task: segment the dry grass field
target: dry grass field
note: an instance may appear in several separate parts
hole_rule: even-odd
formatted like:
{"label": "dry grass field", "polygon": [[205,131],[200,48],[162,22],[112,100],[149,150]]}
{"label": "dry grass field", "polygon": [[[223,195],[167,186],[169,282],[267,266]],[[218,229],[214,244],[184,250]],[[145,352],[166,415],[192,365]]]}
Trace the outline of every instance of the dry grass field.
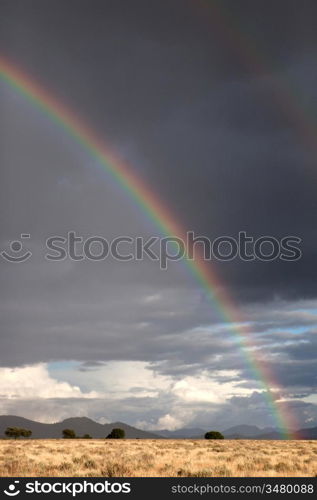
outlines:
{"label": "dry grass field", "polygon": [[247,441],[233,440],[217,441],[195,440],[64,440],[29,440],[18,441],[0,440],[0,476],[56,476],[116,477],[175,476],[207,477],[242,476],[302,476],[317,477],[317,441]]}

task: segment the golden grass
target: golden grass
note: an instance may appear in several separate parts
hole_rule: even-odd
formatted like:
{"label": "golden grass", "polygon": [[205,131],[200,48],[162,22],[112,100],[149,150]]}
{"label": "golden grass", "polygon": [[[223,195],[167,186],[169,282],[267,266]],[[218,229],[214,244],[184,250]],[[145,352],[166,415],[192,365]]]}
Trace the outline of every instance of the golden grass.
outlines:
{"label": "golden grass", "polygon": [[88,477],[150,477],[159,476],[180,477],[184,476],[197,477],[254,477],[258,476],[271,477],[288,477],[302,476],[315,477],[317,473],[317,441],[269,441],[227,440],[221,441],[189,440],[66,440],[32,440],[14,441],[4,440],[0,441],[0,476],[69,477],[83,476]]}

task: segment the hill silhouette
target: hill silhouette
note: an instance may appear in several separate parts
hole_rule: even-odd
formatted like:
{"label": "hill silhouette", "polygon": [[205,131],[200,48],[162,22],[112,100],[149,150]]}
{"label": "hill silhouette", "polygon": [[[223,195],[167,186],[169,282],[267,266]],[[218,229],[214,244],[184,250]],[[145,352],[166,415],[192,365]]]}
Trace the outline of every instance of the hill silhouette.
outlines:
{"label": "hill silhouette", "polygon": [[[39,439],[55,439],[63,437],[62,432],[65,428],[73,429],[78,437],[88,433],[93,438],[104,438],[110,433],[113,428],[122,428],[125,432],[126,438],[131,439],[203,439],[205,431],[201,429],[193,428],[184,428],[173,431],[163,430],[153,431],[144,431],[119,421],[105,424],[101,424],[87,417],[78,417],[68,418],[60,422],[52,423],[51,424],[38,422],[14,415],[2,415],[0,418],[0,438],[5,438],[4,433],[7,427],[18,427],[25,428],[32,431],[32,438]],[[255,426],[245,425],[238,425],[221,431],[226,439],[239,439],[272,440],[282,439],[281,433],[274,429],[269,428],[261,429]],[[317,439],[317,427],[301,429],[296,431],[297,438],[310,440]]]}
{"label": "hill silhouette", "polygon": [[84,434],[88,434],[94,438],[104,438],[110,433],[113,428],[122,428],[125,432],[126,438],[135,439],[135,438],[146,439],[157,439],[162,437],[153,433],[140,430],[121,422],[116,422],[104,424],[101,424],[86,417],[79,417],[69,418],[59,422],[50,424],[38,422],[17,416],[9,415],[2,415],[0,418],[0,437],[5,437],[4,432],[7,427],[20,427],[28,429],[32,431],[32,438],[63,438],[62,433],[63,429],[69,428],[74,430],[77,436],[83,436]]}

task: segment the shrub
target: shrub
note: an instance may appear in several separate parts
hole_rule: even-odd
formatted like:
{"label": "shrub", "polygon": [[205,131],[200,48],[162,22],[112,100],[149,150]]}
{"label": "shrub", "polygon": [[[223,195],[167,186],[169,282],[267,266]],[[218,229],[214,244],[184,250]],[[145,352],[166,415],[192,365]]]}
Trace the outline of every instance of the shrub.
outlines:
{"label": "shrub", "polygon": [[71,429],[64,429],[62,432],[64,440],[65,439],[75,439],[76,437],[75,431]]}
{"label": "shrub", "polygon": [[205,439],[224,439],[224,437],[220,432],[216,431],[208,431],[210,432],[206,432],[204,436]]}
{"label": "shrub", "polygon": [[5,432],[5,434],[7,437],[16,439],[19,437],[30,437],[32,434],[32,432],[33,431],[22,428],[14,427],[8,427]]}
{"label": "shrub", "polygon": [[123,429],[119,428],[114,428],[109,435],[108,433],[107,439],[123,439],[125,436],[125,431]]}
{"label": "shrub", "polygon": [[24,428],[20,429],[21,436],[24,437],[28,438],[29,437],[32,435],[32,431],[31,430],[23,429]]}

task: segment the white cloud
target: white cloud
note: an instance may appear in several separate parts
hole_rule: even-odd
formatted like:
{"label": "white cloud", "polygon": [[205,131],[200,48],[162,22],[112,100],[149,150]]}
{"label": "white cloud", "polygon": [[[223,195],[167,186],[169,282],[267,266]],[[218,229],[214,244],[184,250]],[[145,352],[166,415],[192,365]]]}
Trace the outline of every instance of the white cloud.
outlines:
{"label": "white cloud", "polygon": [[[185,402],[197,402],[224,403],[230,396],[240,396],[252,394],[254,388],[242,388],[239,386],[237,381],[224,382],[221,378],[221,372],[215,372],[213,375],[204,370],[200,376],[188,376],[174,383],[172,389],[172,393]],[[225,374],[231,373],[226,369]],[[236,372],[232,372],[232,375],[237,374]],[[239,384],[241,384],[241,379],[239,379]]]}
{"label": "white cloud", "polygon": [[1,398],[12,399],[30,399],[75,398],[96,398],[99,396],[97,392],[91,391],[84,393],[78,386],[62,381],[54,379],[49,373],[47,365],[43,363],[39,363],[34,365],[14,368],[0,368],[0,394]]}
{"label": "white cloud", "polygon": [[[109,399],[119,400],[125,398],[151,398],[158,397],[163,394],[168,395],[185,403],[197,402],[204,403],[224,403],[229,396],[241,396],[251,394],[256,387],[243,389],[238,384],[242,383],[238,376],[238,371],[231,370],[215,371],[211,373],[205,370],[198,375],[186,376],[176,380],[171,376],[157,373],[150,363],[138,361],[112,361],[90,371],[71,370],[67,368],[54,370],[54,374],[60,379],[80,387],[84,386],[90,389],[94,389],[103,394]],[[237,377],[238,380],[226,381],[231,378]]]}
{"label": "white cloud", "polygon": [[[173,430],[183,427],[210,425],[215,420],[219,428],[221,423],[228,427],[238,421],[252,423],[255,417],[258,425],[271,425],[269,418],[264,415],[259,423],[257,411],[248,421],[251,409],[247,405],[255,388],[250,384],[240,385],[242,381],[240,372],[236,370],[204,370],[199,373],[180,377],[159,373],[151,363],[136,361],[112,361],[106,364],[94,365],[83,365],[84,371],[79,370],[79,363],[73,362],[69,363],[65,362],[48,365],[43,363],[16,368],[0,368],[0,401],[3,414],[14,414],[41,421],[51,422],[74,416],[86,416],[102,422],[120,420],[147,430],[164,429]],[[232,400],[245,401],[245,405],[231,405]],[[308,414],[304,418],[308,418],[312,415]]]}
{"label": "white cloud", "polygon": [[[159,414],[156,418],[147,417],[139,420],[138,425],[145,429],[156,429],[165,428],[171,430],[187,425],[195,416],[201,405],[223,403],[232,395],[246,395],[252,392],[251,389],[241,389],[235,380],[227,382],[226,377],[234,377],[237,372],[227,371],[210,373],[206,371],[196,376],[187,376],[176,380],[171,376],[157,373],[150,363],[137,361],[113,361],[81,372],[77,363],[47,364],[42,363],[16,368],[0,368],[0,394],[3,410],[43,421],[52,421],[50,415],[54,414],[54,419],[78,415],[93,416],[99,414],[99,419],[104,418],[102,408],[106,408],[112,414],[118,412],[113,408],[125,407],[125,401],[136,401],[127,405],[138,406],[137,401],[151,398],[155,402],[154,406],[161,406]],[[110,420],[108,415],[105,420]]]}
{"label": "white cloud", "polygon": [[92,388],[100,393],[105,395],[108,399],[114,399],[116,400],[131,397],[137,398],[150,397],[157,397],[161,391],[169,391],[173,381],[170,377],[158,374],[152,369],[149,363],[141,361],[111,361],[92,370],[84,371],[70,369],[66,366],[61,369],[54,369],[54,373],[60,379],[67,380],[76,386]]}
{"label": "white cloud", "polygon": [[176,429],[182,427],[183,423],[184,422],[180,419],[176,417],[169,414],[167,414],[162,417],[158,419],[157,425],[156,428],[159,429],[175,430]]}

